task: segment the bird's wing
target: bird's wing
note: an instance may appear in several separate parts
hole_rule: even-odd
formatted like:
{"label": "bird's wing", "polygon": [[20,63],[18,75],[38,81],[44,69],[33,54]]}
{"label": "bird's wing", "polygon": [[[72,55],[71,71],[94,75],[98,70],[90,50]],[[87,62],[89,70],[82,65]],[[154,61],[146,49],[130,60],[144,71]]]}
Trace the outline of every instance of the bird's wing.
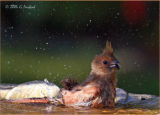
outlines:
{"label": "bird's wing", "polygon": [[78,103],[87,103],[95,99],[100,93],[100,89],[98,87],[94,86],[87,86],[82,89],[83,90],[78,91],[74,91],[64,90],[61,92],[63,101],[65,105],[74,105]]}

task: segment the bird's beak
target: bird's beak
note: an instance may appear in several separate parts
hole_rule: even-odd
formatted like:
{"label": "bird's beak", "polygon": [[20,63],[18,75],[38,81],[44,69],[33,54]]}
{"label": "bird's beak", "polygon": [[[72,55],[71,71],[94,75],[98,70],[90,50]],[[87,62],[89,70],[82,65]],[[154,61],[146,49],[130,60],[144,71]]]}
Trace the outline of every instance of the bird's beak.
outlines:
{"label": "bird's beak", "polygon": [[114,68],[114,67],[118,69],[119,70],[120,69],[119,62],[120,61],[112,61],[110,65],[110,68]]}

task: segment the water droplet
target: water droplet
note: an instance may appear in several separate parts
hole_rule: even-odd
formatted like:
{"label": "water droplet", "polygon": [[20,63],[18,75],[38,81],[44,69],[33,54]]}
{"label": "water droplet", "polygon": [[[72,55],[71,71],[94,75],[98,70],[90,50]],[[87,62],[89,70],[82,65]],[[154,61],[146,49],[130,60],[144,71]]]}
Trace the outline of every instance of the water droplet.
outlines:
{"label": "water droplet", "polygon": [[37,74],[38,73],[41,71],[37,70]]}
{"label": "water droplet", "polygon": [[117,12],[117,16],[121,15],[119,14],[121,13]]}
{"label": "water droplet", "polygon": [[52,75],[52,73],[50,72],[47,74]]}
{"label": "water droplet", "polygon": [[44,82],[49,83],[49,82],[46,77],[44,80]]}
{"label": "water droplet", "polygon": [[12,26],[10,27],[9,28],[9,29],[13,29],[15,27]]}
{"label": "water droplet", "polygon": [[40,64],[40,60],[39,60],[36,62]]}
{"label": "water droplet", "polygon": [[14,71],[17,71],[17,69],[14,69]]}
{"label": "water droplet", "polygon": [[23,34],[23,32],[20,32],[20,34]]}
{"label": "water droplet", "polygon": [[28,66],[31,68],[34,66],[30,65]]}
{"label": "water droplet", "polygon": [[53,37],[50,36],[47,38],[51,39]]}
{"label": "water droplet", "polygon": [[54,8],[51,10],[56,11],[56,9]]}
{"label": "water droplet", "polygon": [[31,15],[31,12],[28,12],[28,15]]}
{"label": "water droplet", "polygon": [[21,70],[18,72],[21,74],[24,72]]}
{"label": "water droplet", "polygon": [[50,59],[54,59],[53,55],[52,57],[51,55]]}
{"label": "water droplet", "polygon": [[68,8],[69,7],[65,7],[66,11]]}
{"label": "water droplet", "polygon": [[138,29],[136,29],[136,32],[140,30]]}
{"label": "water droplet", "polygon": [[10,61],[9,61],[6,63],[10,64]]}
{"label": "water droplet", "polygon": [[135,60],[134,64],[136,65],[137,63]]}
{"label": "water droplet", "polygon": [[99,35],[98,35],[95,37],[99,38]]}

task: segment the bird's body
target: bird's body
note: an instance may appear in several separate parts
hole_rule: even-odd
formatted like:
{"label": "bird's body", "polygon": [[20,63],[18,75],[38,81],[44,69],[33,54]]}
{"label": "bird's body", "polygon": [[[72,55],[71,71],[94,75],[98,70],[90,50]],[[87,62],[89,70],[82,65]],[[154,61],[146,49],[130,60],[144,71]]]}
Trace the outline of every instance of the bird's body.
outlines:
{"label": "bird's body", "polygon": [[79,105],[83,106],[83,104],[89,106],[98,108],[107,107],[114,107],[115,103],[114,101],[116,94],[116,68],[118,68],[118,62],[114,56],[113,55],[113,50],[110,43],[108,41],[107,44],[106,48],[101,55],[97,55],[93,61],[92,62],[91,67],[91,71],[89,77],[82,83],[81,84],[74,87],[70,90],[62,90],[61,95],[62,93],[62,97],[64,104],[64,105],[71,106]]}
{"label": "bird's body", "polygon": [[78,105],[85,106],[85,105],[98,108],[105,107],[114,107],[114,101],[116,92],[115,90],[115,86],[114,79],[112,79],[111,76],[109,73],[108,75],[109,78],[106,78],[106,76],[104,76],[96,75],[95,73],[91,73],[89,77],[85,82],[80,85],[76,86],[76,87],[69,91],[70,90],[62,90],[63,100],[64,100],[64,104],[68,106],[73,106]]}

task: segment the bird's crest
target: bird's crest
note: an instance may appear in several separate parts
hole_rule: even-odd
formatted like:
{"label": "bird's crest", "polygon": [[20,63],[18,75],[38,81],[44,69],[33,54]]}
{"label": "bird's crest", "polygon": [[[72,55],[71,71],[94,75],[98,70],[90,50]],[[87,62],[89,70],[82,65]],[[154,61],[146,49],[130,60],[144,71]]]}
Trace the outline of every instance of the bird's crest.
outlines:
{"label": "bird's crest", "polygon": [[107,40],[106,45],[106,46],[103,51],[103,55],[113,55],[113,49],[111,44],[112,43]]}

